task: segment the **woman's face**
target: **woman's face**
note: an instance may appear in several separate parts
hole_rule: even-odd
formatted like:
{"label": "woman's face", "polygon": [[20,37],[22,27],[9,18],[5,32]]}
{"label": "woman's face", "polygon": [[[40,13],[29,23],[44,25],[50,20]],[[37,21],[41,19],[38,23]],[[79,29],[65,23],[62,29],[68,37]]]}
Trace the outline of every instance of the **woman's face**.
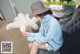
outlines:
{"label": "woman's face", "polygon": [[37,19],[41,21],[42,20],[41,17],[37,16],[35,16]]}

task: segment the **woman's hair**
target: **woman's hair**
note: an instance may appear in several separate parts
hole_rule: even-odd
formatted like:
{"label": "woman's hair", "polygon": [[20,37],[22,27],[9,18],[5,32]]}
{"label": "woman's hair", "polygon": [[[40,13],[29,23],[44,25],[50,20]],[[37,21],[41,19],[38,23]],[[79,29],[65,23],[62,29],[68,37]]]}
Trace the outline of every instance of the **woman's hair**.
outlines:
{"label": "woman's hair", "polygon": [[50,10],[49,10],[45,12],[40,14],[37,14],[37,16],[44,16],[48,14],[52,15],[52,11]]}

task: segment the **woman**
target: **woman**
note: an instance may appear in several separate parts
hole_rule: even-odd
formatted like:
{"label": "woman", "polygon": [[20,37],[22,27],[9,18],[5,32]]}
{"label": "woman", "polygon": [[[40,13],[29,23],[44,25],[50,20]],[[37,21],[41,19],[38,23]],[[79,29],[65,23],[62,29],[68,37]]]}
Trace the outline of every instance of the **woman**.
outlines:
{"label": "woman", "polygon": [[53,50],[55,52],[56,51],[61,47],[63,42],[62,31],[59,23],[52,15],[52,13],[50,9],[45,7],[41,1],[36,1],[38,2],[33,3],[31,7],[32,11],[32,15],[39,19],[41,21],[41,25],[39,29],[39,32],[38,33],[34,33],[24,32],[22,34],[23,36],[27,36],[29,42],[30,40],[31,42],[29,45],[30,50],[30,54],[37,54],[38,49],[50,50],[48,51]]}

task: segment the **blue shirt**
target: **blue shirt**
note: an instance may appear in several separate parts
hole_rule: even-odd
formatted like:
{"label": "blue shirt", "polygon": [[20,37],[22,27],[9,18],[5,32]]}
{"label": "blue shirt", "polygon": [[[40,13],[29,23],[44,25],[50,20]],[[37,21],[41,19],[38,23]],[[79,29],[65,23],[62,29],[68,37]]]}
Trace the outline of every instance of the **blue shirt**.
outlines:
{"label": "blue shirt", "polygon": [[61,47],[63,42],[62,31],[61,27],[59,23],[55,18],[48,14],[49,15],[44,16],[43,20],[41,21],[41,25],[38,33],[32,33],[27,37],[28,39],[28,41],[42,43],[48,43],[49,44],[49,48],[52,50],[56,51],[57,50]]}

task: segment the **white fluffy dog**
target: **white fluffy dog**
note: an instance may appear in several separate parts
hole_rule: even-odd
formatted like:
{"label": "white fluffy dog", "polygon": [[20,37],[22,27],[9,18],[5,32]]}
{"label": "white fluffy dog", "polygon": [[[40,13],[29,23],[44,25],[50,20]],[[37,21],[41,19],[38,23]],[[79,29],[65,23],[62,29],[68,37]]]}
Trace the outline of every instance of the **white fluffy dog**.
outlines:
{"label": "white fluffy dog", "polygon": [[19,13],[17,17],[14,18],[14,22],[10,23],[6,26],[6,29],[9,30],[15,28],[19,28],[21,32],[25,32],[27,30],[31,31],[31,28],[35,30],[38,30],[38,25],[35,23],[38,22],[38,19],[34,17],[30,18],[29,15],[30,14],[23,15],[25,14]]}

